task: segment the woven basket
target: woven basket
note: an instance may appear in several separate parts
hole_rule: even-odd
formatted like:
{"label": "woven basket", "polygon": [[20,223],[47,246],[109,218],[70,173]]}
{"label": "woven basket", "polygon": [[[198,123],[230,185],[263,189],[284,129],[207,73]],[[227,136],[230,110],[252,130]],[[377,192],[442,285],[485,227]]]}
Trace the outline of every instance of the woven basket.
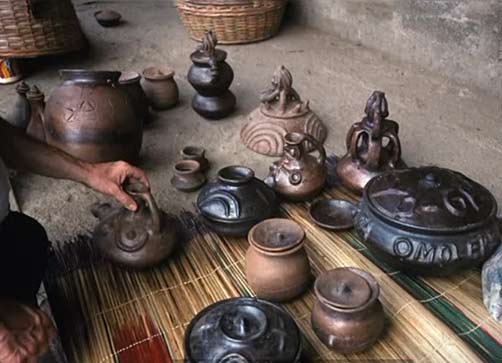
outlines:
{"label": "woven basket", "polygon": [[0,0],[0,56],[7,57],[33,57],[37,56],[62,53],[79,50],[86,46],[86,41],[83,35],[76,15],[71,0]]}
{"label": "woven basket", "polygon": [[206,31],[211,30],[215,32],[220,44],[238,44],[254,42],[269,38],[277,34],[283,17],[287,0],[178,0],[178,10],[184,24],[193,39],[200,41]]}

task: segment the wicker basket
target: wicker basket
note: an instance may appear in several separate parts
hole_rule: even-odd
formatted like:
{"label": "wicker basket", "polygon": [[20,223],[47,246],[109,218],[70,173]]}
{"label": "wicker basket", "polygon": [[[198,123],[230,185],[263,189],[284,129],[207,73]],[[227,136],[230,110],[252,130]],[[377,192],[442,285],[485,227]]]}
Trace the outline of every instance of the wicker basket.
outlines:
{"label": "wicker basket", "polygon": [[79,50],[86,46],[86,41],[83,35],[76,15],[71,0],[0,0],[0,56],[7,57],[33,57],[37,56],[62,53]]}
{"label": "wicker basket", "polygon": [[277,34],[283,17],[287,0],[178,0],[178,8],[182,21],[193,39],[200,41],[205,31],[211,30],[215,32],[220,44],[238,44],[254,42],[269,38]]}

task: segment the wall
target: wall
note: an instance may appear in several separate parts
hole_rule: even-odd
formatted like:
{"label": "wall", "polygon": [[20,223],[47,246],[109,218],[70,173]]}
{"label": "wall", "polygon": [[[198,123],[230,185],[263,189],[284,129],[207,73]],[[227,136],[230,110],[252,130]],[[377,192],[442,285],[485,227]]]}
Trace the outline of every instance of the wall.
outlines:
{"label": "wall", "polygon": [[288,16],[299,22],[330,32],[365,46],[370,47],[415,63],[427,69],[434,69],[451,78],[477,86],[502,97],[502,0],[290,0]]}

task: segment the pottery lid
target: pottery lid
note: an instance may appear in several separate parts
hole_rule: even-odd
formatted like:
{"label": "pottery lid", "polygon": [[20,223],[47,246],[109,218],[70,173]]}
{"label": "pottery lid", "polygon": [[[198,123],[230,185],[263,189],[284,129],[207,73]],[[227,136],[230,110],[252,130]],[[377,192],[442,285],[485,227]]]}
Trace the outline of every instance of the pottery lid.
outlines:
{"label": "pottery lid", "polygon": [[297,326],[292,318],[280,307],[272,303],[262,300],[247,298],[236,298],[219,302],[208,307],[199,313],[191,322],[185,333],[185,348],[187,360],[192,363],[203,362],[225,363],[234,362],[270,362],[277,361],[279,356],[281,362],[297,362],[301,352],[301,337]]}
{"label": "pottery lid", "polygon": [[305,232],[299,224],[291,220],[279,218],[274,218],[263,221],[253,227],[249,233],[249,243],[261,250],[269,252],[277,252],[277,253],[291,250],[300,245],[305,240]]}
{"label": "pottery lid", "polygon": [[400,226],[434,232],[457,232],[476,228],[497,215],[497,204],[492,194],[484,187],[463,175],[454,171],[437,167],[422,167],[387,172],[370,180],[365,189],[364,196],[372,211],[380,217]]}
{"label": "pottery lid", "polygon": [[339,268],[325,272],[319,276],[315,283],[315,291],[318,298],[322,303],[333,308],[344,309],[357,309],[362,307],[378,297],[379,293],[379,288],[375,279],[367,272],[354,268]]}

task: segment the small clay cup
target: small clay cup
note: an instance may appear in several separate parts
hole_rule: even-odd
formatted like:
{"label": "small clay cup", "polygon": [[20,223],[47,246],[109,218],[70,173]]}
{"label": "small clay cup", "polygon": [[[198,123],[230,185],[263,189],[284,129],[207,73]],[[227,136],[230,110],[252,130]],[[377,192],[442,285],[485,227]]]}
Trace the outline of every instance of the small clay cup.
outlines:
{"label": "small clay cup", "polygon": [[143,72],[143,76],[142,85],[150,104],[153,109],[158,111],[170,109],[176,105],[179,99],[179,92],[178,87],[174,79],[174,71],[161,69],[156,67],[148,67]]}
{"label": "small clay cup", "polygon": [[289,219],[268,219],[258,224],[251,229],[248,235],[250,245],[246,255],[246,273],[247,281],[258,297],[268,300],[278,302],[288,301],[300,295],[307,290],[312,279],[311,271],[308,256],[304,247],[305,233],[301,226]]}
{"label": "small clay cup", "polygon": [[106,9],[108,10],[103,10],[95,12],[94,16],[100,25],[104,27],[111,27],[119,25],[122,17],[121,14],[115,11]]}
{"label": "small clay cup", "polygon": [[182,149],[181,153],[183,160],[194,160],[198,162],[199,162],[202,172],[206,171],[209,167],[209,162],[207,158],[205,156],[205,150],[203,147],[193,146],[187,146]]}
{"label": "small clay cup", "polygon": [[356,268],[339,268],[320,274],[315,283],[315,292],[317,299],[314,306],[311,319],[313,328],[320,340],[330,349],[345,354],[360,352],[370,347],[376,341],[383,331],[385,323],[385,315],[381,304],[378,299],[380,291],[378,283],[371,274]]}
{"label": "small clay cup", "polygon": [[176,163],[174,167],[174,175],[170,183],[177,189],[183,192],[192,192],[199,189],[206,181],[205,177],[201,170],[199,162],[192,160],[183,160]]}

